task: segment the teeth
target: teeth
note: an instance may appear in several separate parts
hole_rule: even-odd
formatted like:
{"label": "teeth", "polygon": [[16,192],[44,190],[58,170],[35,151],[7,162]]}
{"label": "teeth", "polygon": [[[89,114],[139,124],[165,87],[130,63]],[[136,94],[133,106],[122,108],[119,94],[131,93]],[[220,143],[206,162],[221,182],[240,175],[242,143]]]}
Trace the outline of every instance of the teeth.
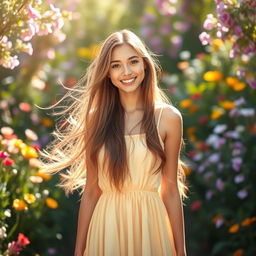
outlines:
{"label": "teeth", "polygon": [[136,79],[134,78],[127,80],[122,80],[123,83],[129,83],[134,81]]}

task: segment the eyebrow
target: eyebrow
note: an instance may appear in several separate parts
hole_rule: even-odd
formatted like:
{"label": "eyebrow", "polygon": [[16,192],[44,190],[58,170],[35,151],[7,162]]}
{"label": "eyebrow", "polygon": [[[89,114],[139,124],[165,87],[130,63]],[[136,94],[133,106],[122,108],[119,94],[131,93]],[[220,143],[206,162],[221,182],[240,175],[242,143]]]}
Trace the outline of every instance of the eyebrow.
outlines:
{"label": "eyebrow", "polygon": [[[128,58],[128,60],[136,58],[139,58],[139,56],[132,56]],[[120,62],[122,61],[119,60],[114,60],[109,63]]]}

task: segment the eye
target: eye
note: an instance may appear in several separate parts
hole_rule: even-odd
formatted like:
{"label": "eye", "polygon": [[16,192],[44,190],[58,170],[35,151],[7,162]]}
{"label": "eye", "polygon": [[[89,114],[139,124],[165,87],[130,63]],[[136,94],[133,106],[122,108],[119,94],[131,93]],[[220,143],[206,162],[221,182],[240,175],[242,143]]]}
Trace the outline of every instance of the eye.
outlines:
{"label": "eye", "polygon": [[115,68],[114,69],[119,67],[121,65],[117,64],[115,64],[111,66],[111,68]]}
{"label": "eye", "polygon": [[136,64],[140,61],[136,59],[134,60],[132,60],[131,62],[132,64]]}

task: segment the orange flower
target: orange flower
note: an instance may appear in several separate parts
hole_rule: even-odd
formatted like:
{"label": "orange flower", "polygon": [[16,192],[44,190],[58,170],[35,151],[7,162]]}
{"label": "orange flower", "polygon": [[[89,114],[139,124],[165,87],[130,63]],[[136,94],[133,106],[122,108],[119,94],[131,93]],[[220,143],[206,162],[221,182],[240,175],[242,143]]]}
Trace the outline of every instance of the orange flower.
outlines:
{"label": "orange flower", "polygon": [[235,106],[235,104],[231,101],[226,100],[221,102],[220,101],[220,105],[226,110],[230,110],[234,108]]}
{"label": "orange flower", "polygon": [[232,256],[242,256],[244,253],[245,252],[241,249],[239,249],[235,251]]}
{"label": "orange flower", "polygon": [[191,134],[195,133],[195,132],[197,128],[194,126],[190,126],[192,127],[188,127],[186,130],[187,135],[191,135]]}
{"label": "orange flower", "polygon": [[46,204],[49,208],[56,209],[58,206],[58,202],[52,198],[49,198],[49,197],[45,199]]}
{"label": "orange flower", "polygon": [[204,73],[203,77],[205,81],[212,82],[217,82],[222,80],[223,76],[223,74],[221,72],[217,71],[209,71],[205,73]]}
{"label": "orange flower", "polygon": [[26,210],[28,209],[27,205],[24,201],[19,199],[15,199],[13,202],[13,208],[14,208],[18,211]]}
{"label": "orange flower", "polygon": [[230,233],[234,233],[238,232],[238,231],[240,228],[239,224],[235,224],[231,226],[228,231]]}
{"label": "orange flower", "polygon": [[192,102],[192,100],[190,99],[185,99],[180,102],[180,106],[183,108],[187,108],[191,106]]}
{"label": "orange flower", "polygon": [[190,113],[194,113],[198,111],[199,109],[199,107],[195,105],[191,105],[193,106],[190,106],[189,111]]}
{"label": "orange flower", "polygon": [[239,83],[239,81],[236,77],[228,77],[226,78],[226,82],[229,86],[233,87],[235,84]]}
{"label": "orange flower", "polygon": [[51,179],[52,176],[48,175],[49,174],[43,173],[43,172],[39,170],[40,171],[38,171],[33,175],[36,176],[43,178],[43,180],[47,181]]}
{"label": "orange flower", "polygon": [[186,61],[181,61],[183,62],[179,62],[177,65],[177,67],[181,70],[183,70],[189,67],[189,63]]}
{"label": "orange flower", "polygon": [[244,89],[246,86],[246,84],[242,82],[238,82],[240,83],[235,83],[237,84],[233,85],[233,89],[236,91],[240,91]]}
{"label": "orange flower", "polygon": [[190,142],[195,142],[196,140],[196,136],[192,135],[190,135],[189,134],[188,139]]}
{"label": "orange flower", "polygon": [[224,112],[220,109],[216,108],[217,109],[214,109],[211,115],[211,119],[214,120],[218,119],[223,113]]}
{"label": "orange flower", "polygon": [[38,153],[37,152],[33,147],[27,146],[25,148],[24,146],[21,150],[21,153],[24,158],[27,159],[34,158],[38,157]]}
{"label": "orange flower", "polygon": [[43,126],[44,125],[46,127],[51,127],[53,124],[52,120],[51,120],[48,118],[42,118],[41,122]]}
{"label": "orange flower", "polygon": [[247,218],[243,220],[241,224],[243,226],[250,226],[252,222],[251,219],[252,218]]}
{"label": "orange flower", "polygon": [[221,214],[217,215],[212,219],[213,224],[214,223],[215,223],[223,218],[223,215]]}
{"label": "orange flower", "polygon": [[36,200],[36,196],[35,198],[34,194],[32,194],[26,193],[25,195],[24,193],[24,198],[27,203],[30,204],[34,203]]}

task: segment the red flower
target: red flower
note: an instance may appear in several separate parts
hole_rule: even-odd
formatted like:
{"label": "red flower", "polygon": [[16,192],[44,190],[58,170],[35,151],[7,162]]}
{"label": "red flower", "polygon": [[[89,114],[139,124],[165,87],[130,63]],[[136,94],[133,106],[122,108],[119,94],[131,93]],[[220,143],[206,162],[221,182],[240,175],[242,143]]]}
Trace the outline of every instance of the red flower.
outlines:
{"label": "red flower", "polygon": [[3,162],[6,166],[12,166],[14,162],[13,160],[7,157],[7,158],[4,159]]}
{"label": "red flower", "polygon": [[36,144],[35,143],[32,147],[37,151],[39,151],[40,147],[40,145]]}
{"label": "red flower", "polygon": [[19,244],[24,246],[30,244],[30,243],[29,239],[25,236],[23,235],[25,234],[19,233],[18,236],[18,242]]}
{"label": "red flower", "polygon": [[198,210],[201,206],[201,204],[202,204],[200,200],[198,200],[194,201],[191,205],[191,210],[194,211]]}
{"label": "red flower", "polygon": [[202,95],[200,93],[196,93],[191,96],[192,98],[192,99],[196,100],[200,100],[200,99]]}
{"label": "red flower", "polygon": [[216,101],[224,101],[225,99],[226,98],[222,95],[217,95],[216,97]]}
{"label": "red flower", "polygon": [[201,116],[199,119],[199,123],[202,125],[208,122],[208,117],[206,116]]}

